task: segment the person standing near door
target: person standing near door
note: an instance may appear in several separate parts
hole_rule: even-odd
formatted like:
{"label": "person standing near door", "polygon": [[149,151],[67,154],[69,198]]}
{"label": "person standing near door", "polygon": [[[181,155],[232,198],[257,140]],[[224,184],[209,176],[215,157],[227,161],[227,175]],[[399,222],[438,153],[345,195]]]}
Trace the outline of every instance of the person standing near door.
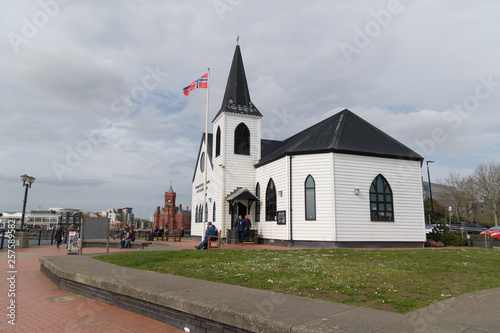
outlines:
{"label": "person standing near door", "polygon": [[234,230],[235,228],[238,232],[239,242],[242,246],[243,241],[243,237],[245,228],[245,222],[242,217],[242,215],[238,215],[238,221],[237,219],[233,228]]}
{"label": "person standing near door", "polygon": [[252,225],[248,215],[245,215],[244,224],[244,238],[248,241],[249,241],[251,225]]}

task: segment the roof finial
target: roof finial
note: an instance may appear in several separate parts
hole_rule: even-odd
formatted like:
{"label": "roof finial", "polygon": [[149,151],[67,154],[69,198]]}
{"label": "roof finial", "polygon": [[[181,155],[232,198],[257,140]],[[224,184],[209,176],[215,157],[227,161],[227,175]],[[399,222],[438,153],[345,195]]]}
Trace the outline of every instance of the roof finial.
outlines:
{"label": "roof finial", "polygon": [[240,38],[238,33],[236,41],[237,43],[238,46],[239,44],[239,38]]}

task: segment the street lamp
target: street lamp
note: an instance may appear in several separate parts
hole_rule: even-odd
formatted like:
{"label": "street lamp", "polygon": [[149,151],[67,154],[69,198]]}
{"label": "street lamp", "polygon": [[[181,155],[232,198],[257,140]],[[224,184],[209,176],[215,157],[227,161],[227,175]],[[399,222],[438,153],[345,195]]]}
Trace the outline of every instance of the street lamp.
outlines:
{"label": "street lamp", "polygon": [[429,163],[434,163],[434,161],[427,161],[426,164],[427,164],[428,182],[429,188],[429,192],[431,204],[431,223],[435,222],[434,221],[434,212],[432,194],[431,184],[429,168]]}
{"label": "street lamp", "polygon": [[25,214],[26,208],[27,196],[28,192],[28,188],[31,188],[31,184],[35,181],[35,178],[24,174],[25,175],[21,175],[20,177],[23,182],[23,186],[25,187],[25,192],[23,206],[22,216],[20,229],[22,232],[24,225]]}

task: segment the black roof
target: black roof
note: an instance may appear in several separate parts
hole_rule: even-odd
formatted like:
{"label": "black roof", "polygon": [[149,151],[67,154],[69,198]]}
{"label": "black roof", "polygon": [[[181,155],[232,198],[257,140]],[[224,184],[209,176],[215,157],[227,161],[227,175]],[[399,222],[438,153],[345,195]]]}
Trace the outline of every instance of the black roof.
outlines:
{"label": "black roof", "polygon": [[260,166],[280,158],[287,155],[320,153],[325,152],[332,152],[403,159],[423,161],[423,157],[350,111],[346,109],[320,122],[281,142],[266,140],[261,140],[261,158],[259,162],[256,166]]}
{"label": "black roof", "polygon": [[251,101],[245,73],[239,45],[237,45],[235,50],[226,88],[221,108],[214,118],[214,121],[222,112],[241,114],[252,116],[262,117],[262,115]]}

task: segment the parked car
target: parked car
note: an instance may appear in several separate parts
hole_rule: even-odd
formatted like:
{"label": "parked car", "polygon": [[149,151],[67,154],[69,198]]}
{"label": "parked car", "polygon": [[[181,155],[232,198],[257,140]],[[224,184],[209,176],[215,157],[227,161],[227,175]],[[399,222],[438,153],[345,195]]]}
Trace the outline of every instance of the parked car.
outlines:
{"label": "parked car", "polygon": [[430,225],[426,225],[426,230],[425,228],[426,234],[428,234],[434,232],[438,232],[440,231],[436,224],[432,224]]}
{"label": "parked car", "polygon": [[487,226],[473,222],[461,222],[457,223],[451,223],[450,231],[453,232],[465,232],[473,234],[479,234],[487,228]]}
{"label": "parked car", "polygon": [[480,234],[483,235],[487,234],[488,235],[492,237],[500,239],[500,226],[495,226],[493,227],[492,227],[487,230],[482,231]]}

